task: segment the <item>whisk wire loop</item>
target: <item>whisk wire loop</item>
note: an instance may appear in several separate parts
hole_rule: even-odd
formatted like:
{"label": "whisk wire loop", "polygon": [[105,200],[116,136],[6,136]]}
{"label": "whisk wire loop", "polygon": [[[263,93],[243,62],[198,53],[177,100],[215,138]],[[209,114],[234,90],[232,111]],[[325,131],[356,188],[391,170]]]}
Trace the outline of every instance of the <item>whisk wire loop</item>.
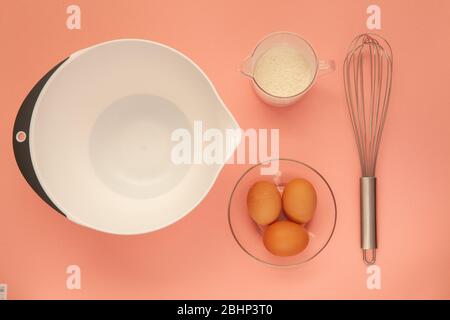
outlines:
{"label": "whisk wire loop", "polygon": [[390,47],[385,40],[378,36],[371,34],[364,34],[355,38],[352,43],[348,54],[344,62],[344,80],[347,104],[349,113],[359,154],[362,176],[374,176],[380,143],[390,99],[390,94],[392,83],[392,52]]}

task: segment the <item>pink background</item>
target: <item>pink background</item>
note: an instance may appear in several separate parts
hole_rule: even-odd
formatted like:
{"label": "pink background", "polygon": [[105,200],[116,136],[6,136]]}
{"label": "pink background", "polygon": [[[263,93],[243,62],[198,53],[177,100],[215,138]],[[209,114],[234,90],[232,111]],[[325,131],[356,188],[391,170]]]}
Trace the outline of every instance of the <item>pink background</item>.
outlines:
{"label": "pink background", "polygon": [[[295,299],[318,298],[450,298],[450,125],[450,69],[449,58],[450,2],[446,0],[414,1],[405,0],[387,1],[318,1],[210,1],[119,1],[105,0],[49,1],[1,1],[0,16],[0,38],[2,42],[0,72],[0,177],[1,202],[0,219],[0,283],[8,283],[10,299],[70,298],[244,298]],[[57,214],[34,194],[21,175],[14,161],[11,140],[13,123],[20,104],[37,80],[60,60],[81,48],[116,38],[144,38],[164,43],[181,51],[197,62],[210,78],[242,128],[280,128],[281,155],[303,161],[315,167],[327,178],[335,193],[338,207],[338,219],[335,233],[328,247],[315,259],[302,267],[287,270],[267,267],[248,257],[234,242],[227,224],[227,202],[234,183],[248,165],[226,166],[210,193],[194,211],[176,224],[154,233],[124,237],[101,233],[73,224]],[[374,2],[382,7],[382,34],[390,41],[395,55],[393,93],[378,165],[379,223],[379,264],[382,272],[382,290],[366,289],[366,271],[359,248],[358,159],[345,104],[342,76],[342,62],[351,39],[359,33],[366,32],[366,7]],[[321,57],[336,59],[337,72],[321,79],[297,106],[281,110],[265,106],[256,98],[247,80],[236,69],[261,38],[274,31],[293,31],[308,39]],[[74,2],[82,8],[82,31],[70,31],[65,28],[66,7]],[[69,291],[65,288],[66,268],[71,263],[82,268],[82,289]]]}

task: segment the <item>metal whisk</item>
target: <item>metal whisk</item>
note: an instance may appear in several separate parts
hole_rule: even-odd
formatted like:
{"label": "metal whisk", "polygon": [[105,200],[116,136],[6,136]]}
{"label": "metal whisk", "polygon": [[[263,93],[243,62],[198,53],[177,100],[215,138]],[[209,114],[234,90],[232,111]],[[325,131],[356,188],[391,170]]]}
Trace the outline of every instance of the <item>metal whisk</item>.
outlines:
{"label": "metal whisk", "polygon": [[372,34],[363,34],[356,37],[351,44],[344,63],[344,80],[347,104],[359,153],[362,177],[360,179],[361,226],[361,247],[363,251],[363,260],[368,264],[373,264],[376,260],[377,237],[376,230],[376,180],[375,175],[377,158],[389,103],[392,80],[393,57],[391,47],[382,37]]}

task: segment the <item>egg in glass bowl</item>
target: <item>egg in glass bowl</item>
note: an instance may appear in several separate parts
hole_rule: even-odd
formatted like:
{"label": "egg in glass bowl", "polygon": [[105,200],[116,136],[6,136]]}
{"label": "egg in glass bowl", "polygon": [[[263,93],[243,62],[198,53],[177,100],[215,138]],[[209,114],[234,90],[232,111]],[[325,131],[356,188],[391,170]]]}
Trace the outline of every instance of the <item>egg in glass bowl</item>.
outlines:
{"label": "egg in glass bowl", "polygon": [[[251,257],[267,265],[285,267],[299,265],[311,260],[324,250],[332,236],[336,225],[337,213],[335,197],[329,183],[315,168],[296,160],[282,158],[269,160],[258,164],[245,171],[236,183],[229,199],[228,212],[229,225],[233,236],[240,248]],[[266,170],[270,167],[277,170]]]}

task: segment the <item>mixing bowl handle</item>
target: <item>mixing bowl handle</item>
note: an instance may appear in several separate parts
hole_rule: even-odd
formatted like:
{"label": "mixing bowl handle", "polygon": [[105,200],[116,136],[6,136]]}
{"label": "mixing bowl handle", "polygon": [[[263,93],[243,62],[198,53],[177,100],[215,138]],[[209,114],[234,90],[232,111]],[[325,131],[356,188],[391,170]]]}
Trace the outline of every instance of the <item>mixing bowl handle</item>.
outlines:
{"label": "mixing bowl handle", "polygon": [[14,155],[18,166],[22,174],[28,183],[32,188],[44,201],[61,214],[65,216],[49,198],[43,189],[37,177],[32,164],[29,142],[29,131],[33,110],[41,91],[51,76],[59,67],[63,63],[68,59],[65,59],[48,72],[45,76],[42,77],[25,98],[19,110],[15,120],[13,131],[13,145]]}

